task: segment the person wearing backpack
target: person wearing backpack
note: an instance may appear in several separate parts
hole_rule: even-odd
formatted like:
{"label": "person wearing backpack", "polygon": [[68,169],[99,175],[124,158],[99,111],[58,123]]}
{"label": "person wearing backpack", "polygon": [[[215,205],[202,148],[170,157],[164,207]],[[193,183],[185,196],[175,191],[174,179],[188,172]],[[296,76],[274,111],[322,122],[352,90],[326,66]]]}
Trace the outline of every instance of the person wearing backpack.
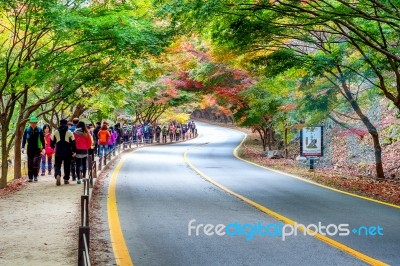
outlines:
{"label": "person wearing backpack", "polygon": [[160,126],[158,124],[155,130],[156,136],[155,135],[156,139],[156,142],[159,143],[160,143],[160,139],[161,131],[162,131]]}
{"label": "person wearing backpack", "polygon": [[176,141],[179,141],[180,139],[181,129],[180,125],[178,125],[175,131]]}
{"label": "person wearing backpack", "polygon": [[169,133],[170,141],[170,142],[174,142],[173,141],[175,137],[175,128],[174,124],[170,124],[168,132]]}
{"label": "person wearing backpack", "polygon": [[75,141],[76,145],[76,168],[77,184],[81,184],[81,172],[82,174],[82,178],[85,178],[87,169],[87,162],[88,152],[91,148],[92,144],[92,138],[90,134],[90,132],[87,128],[84,122],[80,121],[77,125],[76,129],[73,134],[74,134]]}
{"label": "person wearing backpack", "polygon": [[76,153],[76,146],[74,136],[72,132],[68,130],[68,121],[65,119],[61,119],[59,128],[54,132],[51,143],[51,147],[54,149],[55,147],[55,165],[54,169],[56,181],[56,185],[60,187],[61,171],[61,166],[64,162],[64,184],[69,184],[71,165],[71,158],[75,157]]}
{"label": "person wearing backpack", "polygon": [[162,142],[165,143],[167,142],[167,129],[165,125],[164,125],[162,129]]}
{"label": "person wearing backpack", "polygon": [[143,128],[140,123],[137,127],[137,132],[136,130],[137,138],[137,143],[141,144],[143,140],[142,141],[143,137]]}
{"label": "person wearing backpack", "polygon": [[150,128],[148,124],[149,123],[145,123],[143,127],[144,139],[144,140],[147,145],[150,141]]}
{"label": "person wearing backpack", "polygon": [[182,139],[185,140],[186,140],[187,126],[188,125],[184,124],[182,126]]}
{"label": "person wearing backpack", "polygon": [[121,144],[123,140],[123,132],[121,128],[121,124],[118,122],[117,124],[116,122],[115,129],[116,134],[117,132],[117,137],[116,144],[117,146]]}
{"label": "person wearing backpack", "polygon": [[111,135],[109,131],[108,130],[106,122],[105,124],[104,122],[101,128],[98,133],[98,140],[99,156],[102,157],[102,155],[106,156],[108,153],[108,144],[111,138]]}
{"label": "person wearing backpack", "polygon": [[129,130],[126,124],[125,125],[124,123],[122,132],[123,136],[123,143],[124,147],[128,147],[127,146],[129,142]]}
{"label": "person wearing backpack", "polygon": [[151,143],[152,145],[154,138],[154,130],[152,125],[150,125],[149,128],[149,143]]}
{"label": "person wearing backpack", "polygon": [[22,148],[22,153],[25,153],[25,144],[27,147],[28,171],[28,181],[30,182],[34,181],[38,181],[38,176],[40,167],[40,163],[43,155],[45,151],[44,149],[45,145],[43,130],[37,126],[38,120],[35,116],[31,116],[29,120],[29,125],[25,130],[23,135]]}

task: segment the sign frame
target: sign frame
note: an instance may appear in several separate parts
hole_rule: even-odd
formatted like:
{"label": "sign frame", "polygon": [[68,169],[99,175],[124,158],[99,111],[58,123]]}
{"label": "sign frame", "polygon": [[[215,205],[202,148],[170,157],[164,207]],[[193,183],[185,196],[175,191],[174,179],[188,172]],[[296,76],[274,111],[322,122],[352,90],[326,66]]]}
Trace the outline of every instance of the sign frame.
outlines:
{"label": "sign frame", "polygon": [[[324,131],[324,127],[322,126],[316,126],[314,127],[306,127],[301,129],[300,134],[300,156],[305,157],[323,157],[324,155],[324,139],[323,135]],[[312,141],[316,147],[315,147],[313,152],[312,149],[314,148],[306,147],[311,144]],[[309,142],[308,141],[310,137],[311,141],[311,142]],[[314,134],[312,133],[315,132]]]}

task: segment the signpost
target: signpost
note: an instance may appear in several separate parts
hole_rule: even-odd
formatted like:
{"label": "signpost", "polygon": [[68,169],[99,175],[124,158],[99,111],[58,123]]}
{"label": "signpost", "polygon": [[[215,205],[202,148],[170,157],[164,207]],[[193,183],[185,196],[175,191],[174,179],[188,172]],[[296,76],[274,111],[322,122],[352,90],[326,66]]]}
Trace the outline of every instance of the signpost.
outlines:
{"label": "signpost", "polygon": [[322,126],[319,126],[315,127],[307,127],[302,129],[300,135],[300,155],[309,159],[310,163],[310,169],[314,169],[314,160],[318,158],[323,156],[323,128]]}

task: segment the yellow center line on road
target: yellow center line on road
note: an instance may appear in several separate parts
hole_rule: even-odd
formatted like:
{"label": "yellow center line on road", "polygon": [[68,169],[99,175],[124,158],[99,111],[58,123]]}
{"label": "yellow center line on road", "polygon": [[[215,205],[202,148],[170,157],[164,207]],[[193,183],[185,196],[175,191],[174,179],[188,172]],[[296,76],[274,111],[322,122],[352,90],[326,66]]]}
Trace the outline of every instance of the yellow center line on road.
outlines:
{"label": "yellow center line on road", "polygon": [[126,266],[134,266],[127,246],[124,238],[120,223],[117,206],[116,193],[116,187],[117,177],[125,159],[121,158],[112,175],[110,180],[108,192],[107,208],[108,214],[108,222],[109,224],[111,241],[116,262],[117,265]]}
{"label": "yellow center line on road", "polygon": [[[188,152],[191,148],[186,150],[183,156],[185,162],[190,168],[196,172],[203,178],[207,181],[218,187],[227,193],[232,195],[261,211],[272,217],[276,218],[284,223],[289,224],[295,226],[296,222],[293,220],[269,209],[268,208],[241,195],[231,190],[209,177],[190,162],[187,157]],[[311,235],[320,240],[363,261],[371,265],[389,265],[377,259],[371,257],[347,246],[337,241],[308,229],[304,229]],[[302,231],[305,230],[301,227],[297,227]],[[235,150],[242,144],[244,140]],[[198,148],[199,146],[194,147]]]}
{"label": "yellow center line on road", "polygon": [[239,149],[243,144],[247,137],[246,133],[245,136],[241,142],[235,149],[233,155],[238,159],[245,162],[264,169],[290,177],[308,183],[327,189],[344,194],[350,196],[373,202],[400,209],[400,206],[398,205],[388,203],[374,199],[362,196],[341,190],[327,186],[308,180],[302,177],[287,173],[277,170],[264,166],[258,164],[239,157],[238,152]]}
{"label": "yellow center line on road", "polygon": [[[132,266],[134,265],[130,255],[129,250],[126,244],[120,223],[118,212],[116,194],[116,186],[118,174],[124,162],[125,158],[123,156],[114,170],[109,183],[107,205],[108,222],[110,231],[110,236],[115,259],[117,265],[126,266]],[[130,152],[130,154],[134,153],[140,150],[145,147],[139,147],[134,150]],[[159,144],[162,145],[169,145],[172,143]],[[153,147],[156,145],[149,145],[146,147]]]}

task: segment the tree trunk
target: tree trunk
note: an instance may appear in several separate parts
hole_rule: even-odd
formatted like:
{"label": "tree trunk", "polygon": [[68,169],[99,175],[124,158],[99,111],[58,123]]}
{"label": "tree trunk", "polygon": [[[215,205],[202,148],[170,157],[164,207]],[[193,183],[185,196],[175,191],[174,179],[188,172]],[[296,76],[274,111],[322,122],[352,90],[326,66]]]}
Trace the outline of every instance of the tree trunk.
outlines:
{"label": "tree trunk", "polygon": [[375,159],[376,171],[376,177],[379,179],[383,179],[385,178],[383,169],[382,158],[382,150],[379,139],[379,135],[377,130],[375,126],[370,122],[369,118],[364,115],[359,108],[356,112],[362,120],[373,140],[374,146]]}
{"label": "tree trunk", "polygon": [[287,160],[288,156],[288,130],[286,126],[285,125],[284,138],[285,157]]}
{"label": "tree trunk", "polygon": [[277,144],[276,146],[275,132],[273,128],[271,127],[270,131],[271,135],[271,146],[275,146],[276,148]]}
{"label": "tree trunk", "polygon": [[71,117],[70,116],[70,121],[71,121],[75,118],[79,118],[87,109],[83,104],[79,103],[77,106],[76,105],[74,110],[73,107],[71,111],[73,111]]}
{"label": "tree trunk", "polygon": [[265,153],[266,149],[266,136],[265,131],[261,128],[257,127],[256,129],[255,127],[255,131],[257,131],[260,137],[261,143],[262,141],[263,150]]}
{"label": "tree trunk", "polygon": [[14,179],[18,179],[22,177],[22,171],[21,152],[21,146],[24,129],[23,127],[20,127],[16,129],[15,143],[14,148]]}
{"label": "tree trunk", "polygon": [[[382,149],[380,144],[378,131],[367,116],[363,113],[356,100],[348,87],[346,82],[342,82],[342,87],[347,98],[347,100],[351,105],[353,109],[362,121],[366,127],[373,140],[374,145],[376,176],[379,179],[385,179],[383,168],[382,159]],[[338,69],[342,76],[340,67]]]}
{"label": "tree trunk", "polygon": [[270,129],[269,128],[267,132],[268,138],[268,149],[271,150],[272,150],[272,136],[273,138],[272,134],[272,130]]}
{"label": "tree trunk", "polygon": [[5,188],[7,185],[8,164],[8,160],[7,143],[7,129],[4,125],[4,123],[2,123],[1,138],[1,172],[0,185],[0,189]]}
{"label": "tree trunk", "polygon": [[373,139],[375,155],[376,169],[377,174],[377,178],[385,178],[383,169],[382,158],[382,151],[379,139],[379,135],[377,134],[371,134]]}

